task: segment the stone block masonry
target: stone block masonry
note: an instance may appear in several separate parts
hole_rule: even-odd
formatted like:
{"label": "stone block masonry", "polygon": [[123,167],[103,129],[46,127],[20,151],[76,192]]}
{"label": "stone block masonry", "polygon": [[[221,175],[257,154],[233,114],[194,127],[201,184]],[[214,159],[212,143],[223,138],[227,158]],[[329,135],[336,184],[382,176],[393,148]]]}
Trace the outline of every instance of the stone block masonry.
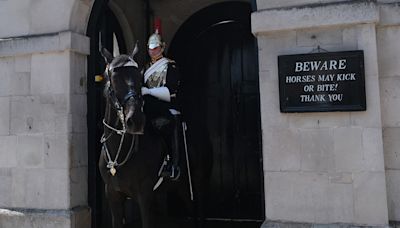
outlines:
{"label": "stone block masonry", "polygon": [[[380,19],[380,5],[375,1],[258,1],[264,8],[252,14],[252,31],[258,38],[260,81],[260,97],[262,116],[263,147],[266,220],[262,227],[356,227],[360,226],[387,227],[389,223],[389,215],[384,158],[383,124],[381,108],[381,85],[379,79],[377,32],[377,25]],[[291,113],[279,113],[279,97],[277,59],[278,55],[303,54],[317,51],[318,46],[327,52],[358,50],[364,50],[367,110],[362,112]],[[277,5],[270,8],[268,2]]]}
{"label": "stone block masonry", "polygon": [[86,107],[86,89],[86,56],[89,52],[89,41],[87,37],[71,32],[63,32],[36,36],[0,40],[0,67],[3,71],[0,76],[3,80],[0,87],[0,209],[0,227],[10,228],[53,227],[77,228],[90,227],[90,212],[87,206],[87,144]]}

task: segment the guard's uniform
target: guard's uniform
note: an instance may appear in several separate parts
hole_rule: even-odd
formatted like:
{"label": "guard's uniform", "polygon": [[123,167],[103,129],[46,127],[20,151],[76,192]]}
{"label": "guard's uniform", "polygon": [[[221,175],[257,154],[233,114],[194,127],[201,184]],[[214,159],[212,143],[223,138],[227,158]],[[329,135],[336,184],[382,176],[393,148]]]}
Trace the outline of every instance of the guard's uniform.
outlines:
{"label": "guard's uniform", "polygon": [[178,179],[180,174],[180,170],[178,165],[179,161],[180,135],[182,135],[182,128],[180,120],[180,115],[177,98],[179,86],[180,75],[174,61],[164,57],[162,54],[165,48],[165,44],[162,40],[157,28],[155,33],[150,36],[147,45],[150,57],[155,61],[149,66],[144,74],[144,87],[142,87],[142,94],[144,98],[144,112],[154,129],[160,133],[166,141],[169,147],[169,151],[160,174],[164,177],[168,177],[174,180]]}
{"label": "guard's uniform", "polygon": [[178,111],[180,110],[178,103],[177,97],[179,88],[180,80],[180,75],[176,63],[172,60],[165,58],[166,60],[165,64],[163,64],[152,74],[147,77],[145,75],[144,82],[145,86],[150,89],[153,88],[165,87],[168,88],[170,95],[170,102],[164,101],[154,96],[146,95],[144,97],[145,102],[144,111],[147,117],[151,119],[156,117],[163,116],[167,117],[171,115],[171,112]]}
{"label": "guard's uniform", "polygon": [[[166,164],[163,169],[162,173],[160,175],[176,180],[179,176],[180,172],[178,164],[179,160],[179,152],[181,147],[180,135],[182,135],[182,129],[178,101],[178,93],[180,81],[180,75],[175,62],[167,58],[163,57],[150,66],[144,73],[144,88],[142,88],[142,92],[144,95],[144,112],[148,120],[148,124],[151,124],[156,131],[161,134],[168,144],[169,149],[169,153],[166,160]],[[159,36],[156,34],[152,36]]]}

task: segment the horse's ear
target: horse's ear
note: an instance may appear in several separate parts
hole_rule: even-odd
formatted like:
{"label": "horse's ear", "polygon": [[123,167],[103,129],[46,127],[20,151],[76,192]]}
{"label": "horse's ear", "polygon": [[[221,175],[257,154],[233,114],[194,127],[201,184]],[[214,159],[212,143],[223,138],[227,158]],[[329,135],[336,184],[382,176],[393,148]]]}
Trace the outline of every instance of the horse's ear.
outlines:
{"label": "horse's ear", "polygon": [[131,54],[130,56],[133,60],[133,57],[137,54],[139,49],[138,48],[138,41],[136,41],[134,49]]}
{"label": "horse's ear", "polygon": [[106,48],[101,48],[100,50],[101,54],[105,60],[107,64],[110,64],[112,61],[114,57],[113,56]]}

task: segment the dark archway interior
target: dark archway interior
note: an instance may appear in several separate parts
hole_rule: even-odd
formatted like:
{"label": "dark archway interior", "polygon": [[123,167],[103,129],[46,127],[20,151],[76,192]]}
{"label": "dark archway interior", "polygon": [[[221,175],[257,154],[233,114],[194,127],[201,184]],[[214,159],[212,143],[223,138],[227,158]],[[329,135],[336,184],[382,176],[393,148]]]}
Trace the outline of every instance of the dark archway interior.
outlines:
{"label": "dark archway interior", "polygon": [[122,30],[114,14],[107,5],[107,1],[97,0],[94,4],[89,22],[87,33],[91,40],[90,45],[91,53],[88,57],[88,86],[87,97],[88,113],[87,117],[88,131],[88,201],[92,214],[92,228],[109,227],[110,221],[110,216],[103,216],[109,213],[106,201],[104,195],[104,186],[97,166],[101,149],[100,139],[103,131],[102,125],[102,121],[105,103],[103,96],[103,81],[95,81],[95,76],[103,74],[105,67],[105,63],[103,58],[99,52],[100,43],[112,53],[114,45],[113,40],[115,36],[119,45],[119,49],[121,53],[126,53],[126,48]]}

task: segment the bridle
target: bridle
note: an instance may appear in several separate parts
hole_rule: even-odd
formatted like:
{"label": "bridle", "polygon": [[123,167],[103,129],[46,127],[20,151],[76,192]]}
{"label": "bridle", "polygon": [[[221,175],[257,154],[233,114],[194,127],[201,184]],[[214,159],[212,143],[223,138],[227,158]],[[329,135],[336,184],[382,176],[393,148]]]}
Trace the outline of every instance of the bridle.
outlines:
{"label": "bridle", "polygon": [[[122,123],[122,129],[118,129],[117,127],[114,127],[107,123],[105,117],[103,120],[103,125],[112,131],[106,136],[104,131],[100,141],[103,145],[103,156],[112,176],[114,176],[116,172],[116,168],[120,167],[126,163],[132,156],[134,151],[138,151],[139,144],[138,141],[138,134],[132,135],[132,141],[129,150],[127,154],[121,163],[118,163],[118,160],[126,134],[126,127],[124,110],[124,106],[127,102],[129,100],[133,98],[136,101],[141,101],[141,94],[136,92],[130,88],[121,103],[118,99],[112,84],[111,77],[114,69],[107,65],[104,75],[106,82],[106,95],[112,103],[112,107],[116,110],[118,118],[117,121]],[[121,137],[116,156],[113,160],[110,154],[106,143],[110,138],[115,133],[122,136]],[[108,122],[110,119],[110,108],[108,108]],[[142,101],[141,108],[144,106]],[[114,124],[116,125],[119,123],[117,122]],[[134,146],[136,148],[133,150]]]}

